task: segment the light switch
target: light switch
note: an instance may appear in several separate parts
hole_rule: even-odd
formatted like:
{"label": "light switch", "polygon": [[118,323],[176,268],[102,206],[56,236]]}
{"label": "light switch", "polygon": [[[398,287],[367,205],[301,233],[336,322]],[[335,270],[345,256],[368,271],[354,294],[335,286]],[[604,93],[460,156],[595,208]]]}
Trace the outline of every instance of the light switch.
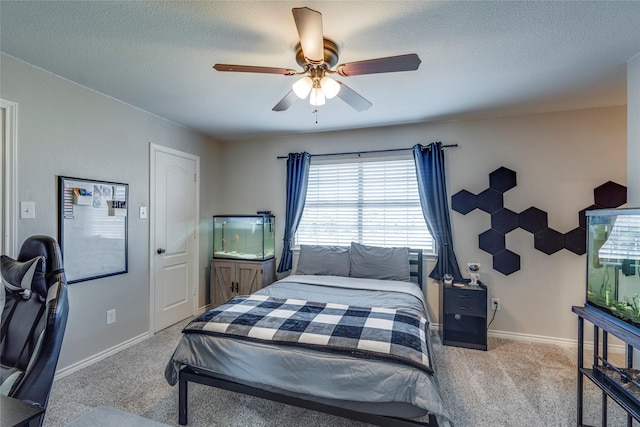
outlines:
{"label": "light switch", "polygon": [[20,218],[23,219],[35,219],[35,202],[29,201],[21,201],[20,204]]}
{"label": "light switch", "polygon": [[147,219],[147,207],[143,206],[140,206],[140,208],[139,215],[140,219]]}

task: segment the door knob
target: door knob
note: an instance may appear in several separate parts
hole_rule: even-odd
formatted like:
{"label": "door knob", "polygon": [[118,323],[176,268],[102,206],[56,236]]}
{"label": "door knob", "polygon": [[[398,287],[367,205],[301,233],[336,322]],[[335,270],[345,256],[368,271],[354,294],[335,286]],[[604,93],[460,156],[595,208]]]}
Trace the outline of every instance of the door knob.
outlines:
{"label": "door knob", "polygon": [[158,248],[157,251],[158,254],[162,254],[166,252],[167,251],[163,248]]}

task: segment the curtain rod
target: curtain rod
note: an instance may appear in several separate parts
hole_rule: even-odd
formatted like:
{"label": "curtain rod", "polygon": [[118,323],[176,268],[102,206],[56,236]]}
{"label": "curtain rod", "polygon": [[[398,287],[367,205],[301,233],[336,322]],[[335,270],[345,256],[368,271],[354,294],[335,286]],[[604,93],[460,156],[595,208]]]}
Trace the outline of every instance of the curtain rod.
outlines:
{"label": "curtain rod", "polygon": [[[398,152],[409,151],[413,150],[413,146],[409,148],[390,149],[378,150],[363,151],[349,152],[331,153],[317,154],[310,154],[310,157],[325,157],[347,155],[356,155],[360,156],[362,154],[372,154],[383,153]],[[458,147],[458,144],[451,144],[447,145],[443,145],[442,148],[451,148]],[[277,159],[288,159],[288,156],[278,156]]]}

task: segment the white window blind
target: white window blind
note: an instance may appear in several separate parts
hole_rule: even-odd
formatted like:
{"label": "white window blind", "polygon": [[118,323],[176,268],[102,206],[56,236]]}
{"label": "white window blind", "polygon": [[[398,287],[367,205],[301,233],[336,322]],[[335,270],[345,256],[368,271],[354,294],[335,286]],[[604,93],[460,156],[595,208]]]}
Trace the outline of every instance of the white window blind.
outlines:
{"label": "white window blind", "polygon": [[407,247],[424,250],[429,254],[435,254],[434,242],[425,223],[419,199],[413,158],[397,160],[385,160],[311,164],[304,212],[296,236],[296,245],[307,244],[348,246],[352,241],[372,246]]}

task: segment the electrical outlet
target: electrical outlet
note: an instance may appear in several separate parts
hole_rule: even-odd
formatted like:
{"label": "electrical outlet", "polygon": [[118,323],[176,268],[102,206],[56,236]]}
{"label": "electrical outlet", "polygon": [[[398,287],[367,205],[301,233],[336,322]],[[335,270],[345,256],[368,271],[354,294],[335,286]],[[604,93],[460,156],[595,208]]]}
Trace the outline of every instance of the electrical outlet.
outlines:
{"label": "electrical outlet", "polygon": [[500,299],[498,298],[491,298],[491,309],[492,311],[496,311],[500,310]]}
{"label": "electrical outlet", "polygon": [[116,319],[116,311],[115,309],[111,309],[106,312],[107,314],[107,319],[106,321],[107,325],[110,324],[115,323]]}

